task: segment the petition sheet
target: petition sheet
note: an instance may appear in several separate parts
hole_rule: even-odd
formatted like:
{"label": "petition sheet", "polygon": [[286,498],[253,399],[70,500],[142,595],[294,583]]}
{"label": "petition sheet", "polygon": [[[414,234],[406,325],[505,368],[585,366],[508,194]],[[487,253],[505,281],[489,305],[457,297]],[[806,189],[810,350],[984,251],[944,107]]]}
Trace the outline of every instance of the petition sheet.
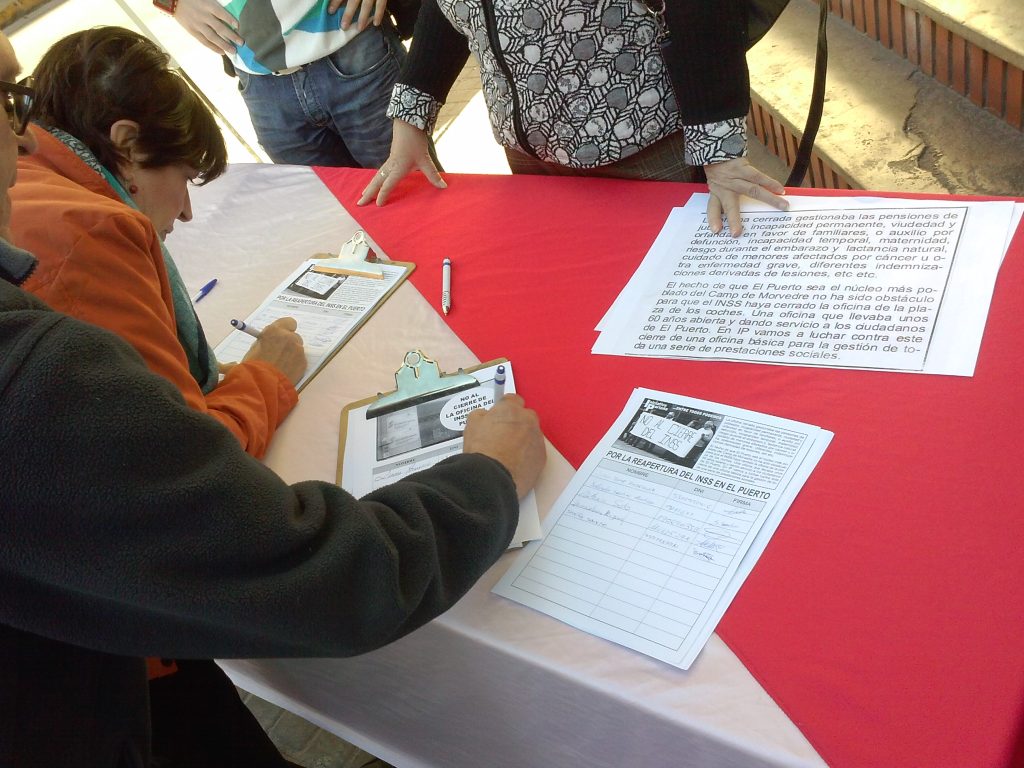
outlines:
{"label": "petition sheet", "polygon": [[792,196],[790,212],[780,212],[756,203],[744,205],[745,232],[738,238],[710,233],[705,214],[707,195],[693,195],[684,207],[674,209],[647,256],[599,324],[600,335],[592,350],[598,354],[706,359],[874,369],[972,376],[998,270],[1019,217],[1019,206],[1008,202]]}
{"label": "petition sheet", "polygon": [[636,389],[612,427],[581,467],[546,518],[544,538],[527,546],[492,591],[588,632],[685,669],[694,661],[833,436],[818,427],[724,405],[646,389]]}
{"label": "petition sheet", "polygon": [[[462,451],[462,437],[467,416],[474,408],[491,408],[495,399],[495,365],[468,372],[480,382],[479,387],[439,398],[370,419],[365,416],[369,404],[348,410],[340,483],[344,489],[358,497],[424,469]],[[520,546],[527,541],[540,538],[541,528],[535,495],[532,491],[520,504],[519,523],[510,546]],[[505,361],[506,379],[504,392],[515,393],[515,382],[511,363]]]}
{"label": "petition sheet", "polygon": [[[308,368],[296,388],[301,389],[330,358],[333,353],[367,320],[374,310],[397,286],[408,272],[408,267],[381,262],[385,278],[381,279],[346,275],[329,275],[312,272],[315,261],[307,259],[245,320],[247,325],[261,329],[282,317],[294,317],[297,322],[297,332],[303,339]],[[240,361],[255,341],[254,337],[239,331],[232,331],[215,350],[218,361],[223,363]]]}

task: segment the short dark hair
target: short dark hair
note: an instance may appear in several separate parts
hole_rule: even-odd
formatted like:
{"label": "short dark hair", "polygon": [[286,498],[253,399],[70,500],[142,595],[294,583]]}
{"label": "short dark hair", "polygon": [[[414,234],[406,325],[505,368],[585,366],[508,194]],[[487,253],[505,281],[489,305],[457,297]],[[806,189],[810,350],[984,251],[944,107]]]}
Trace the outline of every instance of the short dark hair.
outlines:
{"label": "short dark hair", "polygon": [[73,33],[56,42],[42,58],[34,72],[36,91],[36,119],[43,125],[63,130],[82,141],[112,173],[128,159],[110,140],[110,126],[120,119],[132,120],[140,125],[136,146],[145,159],[140,162],[143,167],[156,168],[182,163],[196,169],[202,183],[214,179],[225,171],[228,155],[222,135],[210,110],[180,74],[169,68],[169,56],[148,38],[121,27],[107,26]]}

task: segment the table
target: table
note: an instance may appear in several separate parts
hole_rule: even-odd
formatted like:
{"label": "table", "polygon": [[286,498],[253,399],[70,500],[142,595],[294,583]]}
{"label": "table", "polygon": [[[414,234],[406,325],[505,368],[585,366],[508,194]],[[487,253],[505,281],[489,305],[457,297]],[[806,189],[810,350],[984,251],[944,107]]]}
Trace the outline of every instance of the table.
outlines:
{"label": "table", "polygon": [[[302,257],[339,246],[359,223],[387,256],[419,264],[411,279],[307,388],[272,445],[266,462],[288,480],[333,479],[337,445],[335,415],[346,402],[393,387],[391,375],[405,350],[422,346],[451,368],[506,354],[514,361],[520,391],[537,407],[556,452],[538,492],[542,515],[636,385],[672,391],[818,424],[837,436],[699,660],[686,673],[569,628],[488,592],[510,561],[507,554],[452,611],[396,644],[354,660],[232,661],[224,665],[237,682],[399,766],[822,765],[1004,765],[1021,752],[1019,719],[1024,708],[1024,571],[1015,554],[1024,474],[1016,471],[1023,393],[1017,384],[1024,319],[1019,292],[1024,244],[1018,236],[1003,267],[975,377],[969,379],[730,363],[639,360],[591,356],[594,325],[643,256],[670,208],[696,189],[692,185],[511,177],[450,177],[448,191],[435,192],[416,179],[388,207],[345,210],[330,193],[350,202],[370,177],[364,171],[280,168],[240,168],[194,194],[195,222],[177,229],[169,243],[190,288],[216,276],[222,281],[198,309],[214,343],[229,316],[247,314]],[[453,309],[447,323],[439,315],[440,261],[453,255]],[[569,390],[556,384],[574,380],[586,383]],[[229,205],[245,194],[239,211]]]}

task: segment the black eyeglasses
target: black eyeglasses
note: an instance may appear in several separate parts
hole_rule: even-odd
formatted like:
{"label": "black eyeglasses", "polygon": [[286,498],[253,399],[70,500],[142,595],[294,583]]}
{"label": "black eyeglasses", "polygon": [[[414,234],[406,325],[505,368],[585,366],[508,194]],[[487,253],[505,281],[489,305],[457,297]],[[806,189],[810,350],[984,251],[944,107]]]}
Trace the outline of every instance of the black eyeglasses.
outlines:
{"label": "black eyeglasses", "polygon": [[23,135],[31,118],[36,95],[32,77],[27,77],[17,83],[11,83],[0,81],[0,92],[3,92],[3,107],[7,114],[12,129],[16,135]]}

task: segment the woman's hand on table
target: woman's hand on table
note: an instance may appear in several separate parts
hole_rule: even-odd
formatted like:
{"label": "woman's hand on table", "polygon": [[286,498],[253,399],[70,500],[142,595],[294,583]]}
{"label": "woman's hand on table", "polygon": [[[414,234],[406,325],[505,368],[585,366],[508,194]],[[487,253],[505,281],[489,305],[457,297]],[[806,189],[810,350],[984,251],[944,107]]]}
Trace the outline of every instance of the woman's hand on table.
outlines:
{"label": "woman's hand on table", "polygon": [[219,4],[213,0],[178,0],[174,12],[174,19],[198,41],[206,47],[219,54],[233,54],[238,46],[244,42],[237,32],[238,21]]}
{"label": "woman's hand on table", "polygon": [[295,318],[285,317],[277,320],[265,327],[256,341],[244,357],[243,361],[261,361],[271,364],[283,373],[294,386],[300,381],[308,365],[301,336],[296,333],[297,324]]}
{"label": "woman's hand on table", "polygon": [[391,151],[389,157],[362,192],[357,204],[363,206],[375,198],[378,206],[385,204],[393,188],[409,173],[414,170],[420,170],[435,187],[442,189],[448,187],[430,157],[427,133],[407,122],[395,119],[393,123],[393,135]]}
{"label": "woman's hand on table", "polygon": [[546,449],[537,414],[533,410],[525,408],[523,397],[508,393],[490,409],[478,409],[469,414],[464,433],[463,452],[468,453],[479,453],[495,459],[508,469],[515,483],[519,499],[524,498],[535,485],[546,460]]}
{"label": "woman's hand on table", "polygon": [[710,164],[704,166],[710,193],[707,209],[708,223],[713,232],[718,233],[723,229],[723,212],[728,222],[730,234],[736,238],[743,232],[743,221],[740,212],[740,196],[745,195],[751,198],[768,204],[780,210],[788,210],[790,204],[783,196],[785,189],[781,183],[758,170],[744,157]]}

